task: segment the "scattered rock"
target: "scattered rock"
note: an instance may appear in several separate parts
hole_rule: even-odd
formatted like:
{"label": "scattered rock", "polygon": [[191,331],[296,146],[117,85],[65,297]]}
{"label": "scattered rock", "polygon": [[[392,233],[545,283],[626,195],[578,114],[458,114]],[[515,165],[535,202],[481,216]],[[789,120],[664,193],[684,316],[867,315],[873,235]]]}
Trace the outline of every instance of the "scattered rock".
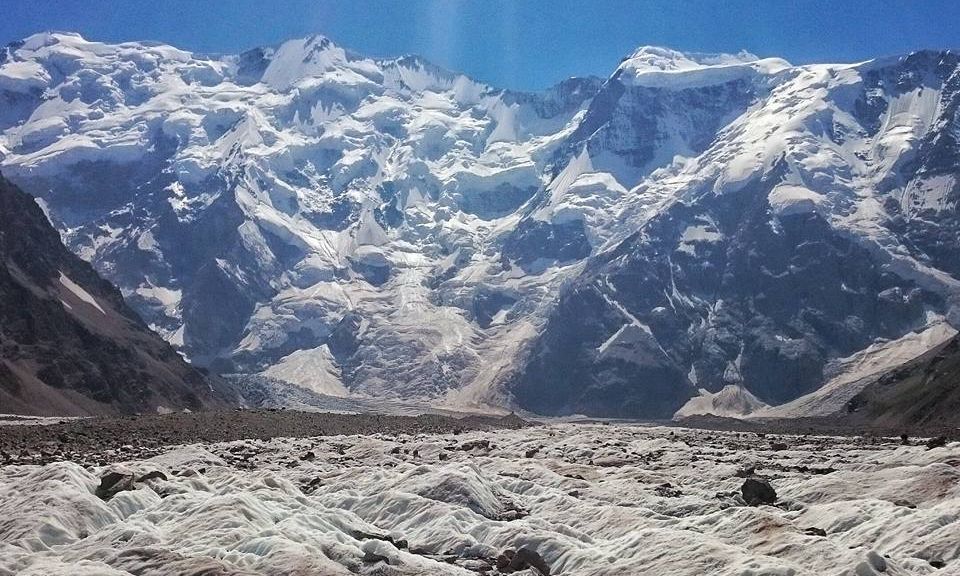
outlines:
{"label": "scattered rock", "polygon": [[376,563],[381,562],[389,564],[389,558],[385,556],[369,551],[365,551],[362,561],[365,563]]}
{"label": "scattered rock", "polygon": [[927,562],[931,565],[930,566],[936,569],[944,568],[947,564],[943,561],[938,559],[932,559]]}
{"label": "scattered rock", "polygon": [[822,475],[831,473],[836,472],[836,469],[831,467],[809,467],[805,465],[793,467],[794,471],[795,470],[802,473],[807,473],[817,475]]}
{"label": "scattered rock", "polygon": [[301,460],[304,461],[312,461],[316,459],[316,455],[313,451],[309,451],[305,453],[305,454],[301,456]]}
{"label": "scattered rock", "polygon": [[665,483],[656,487],[654,491],[658,496],[663,497],[670,498],[674,498],[682,496],[682,491],[678,488],[673,487],[670,483]]}
{"label": "scattered rock", "polygon": [[480,439],[476,440],[470,441],[463,443],[459,448],[464,451],[470,451],[476,449],[490,449],[490,441],[486,439]]}
{"label": "scattered rock", "polygon": [[499,514],[497,519],[503,521],[511,521],[524,518],[529,515],[529,512],[513,503],[511,502],[505,504],[504,510]]}
{"label": "scattered rock", "polygon": [[944,436],[939,436],[929,439],[925,444],[928,449],[932,449],[941,447],[945,446],[947,442],[947,438]]}
{"label": "scattered rock", "polygon": [[408,542],[406,539],[394,537],[393,535],[387,534],[376,534],[356,530],[350,533],[350,536],[358,540],[378,540],[390,543],[395,547],[399,549],[408,549]]}
{"label": "scattered rock", "polygon": [[783,451],[788,449],[788,445],[786,443],[780,442],[771,442],[770,446],[771,450],[776,451]]}
{"label": "scattered rock", "polygon": [[735,476],[739,478],[745,478],[749,477],[754,476],[756,472],[756,468],[753,466],[745,466],[740,468],[735,472]]}
{"label": "scattered rock", "polygon": [[166,481],[167,477],[162,471],[154,470],[142,475],[136,479],[136,482],[146,482],[154,479],[158,479]]}
{"label": "scattered rock", "polygon": [[524,457],[527,458],[531,458],[535,456],[539,451],[539,448],[531,448],[533,449],[529,449],[524,452]]}
{"label": "scattered rock", "polygon": [[894,505],[899,506],[906,507],[910,509],[915,509],[917,505],[913,503],[904,499],[898,499],[893,502]]}
{"label": "scattered rock", "polygon": [[497,569],[503,572],[507,570],[516,554],[516,551],[511,549],[507,549],[498,556],[496,560],[496,565]]}
{"label": "scattered rock", "polygon": [[458,560],[457,565],[467,570],[481,574],[488,574],[493,570],[493,566],[490,561],[483,559],[461,559]]}
{"label": "scattered rock", "polygon": [[901,444],[904,445],[908,445],[910,444],[909,439],[909,435],[905,433],[904,433],[900,435]]}
{"label": "scattered rock", "polygon": [[135,486],[134,478],[133,474],[113,471],[108,473],[101,477],[101,482],[95,492],[96,496],[105,501],[110,500],[113,496],[122,491],[133,490]]}
{"label": "scattered rock", "polygon": [[526,547],[522,547],[513,555],[507,568],[507,571],[511,572],[533,568],[544,576],[550,576],[550,568],[538,552]]}
{"label": "scattered rock", "polygon": [[887,562],[881,555],[874,551],[871,551],[866,554],[867,561],[873,569],[879,572],[885,572],[887,569]]}
{"label": "scattered rock", "polygon": [[827,535],[826,531],[820,528],[814,527],[809,527],[804,530],[804,533],[808,535],[815,536],[825,537]]}
{"label": "scattered rock", "polygon": [[763,504],[772,504],[776,502],[777,498],[776,492],[767,480],[757,477],[752,477],[746,479],[741,487],[741,494],[745,502],[751,506],[757,506]]}

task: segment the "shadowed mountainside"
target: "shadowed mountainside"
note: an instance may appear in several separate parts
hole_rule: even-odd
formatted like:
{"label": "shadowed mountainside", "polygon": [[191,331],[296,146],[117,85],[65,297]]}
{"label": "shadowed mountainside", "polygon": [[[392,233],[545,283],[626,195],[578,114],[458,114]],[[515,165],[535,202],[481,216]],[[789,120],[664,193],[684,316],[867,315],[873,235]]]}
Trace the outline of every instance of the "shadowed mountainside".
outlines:
{"label": "shadowed mountainside", "polygon": [[185,362],[172,347],[145,326],[138,316],[126,305],[119,291],[96,273],[92,267],[66,249],[36,201],[0,176],[0,408],[0,412],[46,415],[77,415],[203,408],[208,405],[221,405],[224,400],[202,373]]}

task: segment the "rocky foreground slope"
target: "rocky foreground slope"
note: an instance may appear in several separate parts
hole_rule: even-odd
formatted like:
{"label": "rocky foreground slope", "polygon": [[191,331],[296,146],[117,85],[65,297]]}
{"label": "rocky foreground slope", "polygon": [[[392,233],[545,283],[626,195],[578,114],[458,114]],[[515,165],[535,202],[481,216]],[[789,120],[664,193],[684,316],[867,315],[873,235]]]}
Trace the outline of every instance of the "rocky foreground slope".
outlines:
{"label": "rocky foreground slope", "polygon": [[226,400],[213,390],[204,375],[184,361],[171,346],[147,328],[114,287],[95,272],[91,265],[68,251],[34,199],[0,176],[0,412],[45,415],[78,415],[124,412],[188,409],[222,405]]}
{"label": "rocky foreground slope", "polygon": [[37,34],[0,52],[0,164],[11,179],[39,199],[71,248],[113,281],[147,322],[194,361],[218,371],[261,373],[325,394],[424,399],[450,405],[513,405],[544,413],[668,417],[702,388],[713,394],[731,385],[744,387],[763,404],[781,404],[816,390],[833,376],[837,361],[944,323],[957,325],[960,134],[960,58],[951,51],[929,51],[861,63],[796,66],[747,54],[705,56],[646,46],[625,58],[606,79],[570,79],[538,94],[492,88],[414,57],[367,59],[318,36],[222,58],[150,43],[101,44],[70,34]]}

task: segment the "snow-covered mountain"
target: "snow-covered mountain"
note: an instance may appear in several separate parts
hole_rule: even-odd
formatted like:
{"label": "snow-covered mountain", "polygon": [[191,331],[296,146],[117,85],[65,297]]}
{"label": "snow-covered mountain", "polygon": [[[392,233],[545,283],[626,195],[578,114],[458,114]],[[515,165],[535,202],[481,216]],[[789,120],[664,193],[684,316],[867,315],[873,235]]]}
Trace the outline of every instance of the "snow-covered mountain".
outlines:
{"label": "snow-covered mountain", "polygon": [[669,416],[694,394],[739,384],[766,404],[791,400],[821,385],[827,363],[951,317],[960,288],[957,205],[958,57],[951,52],[926,52],[860,64],[800,66],[749,55],[702,55],[645,46],[623,60],[607,80],[573,78],[539,94],[496,89],[412,57],[370,60],[317,36],[225,57],[204,56],[153,43],[99,44],[71,34],[39,34],[0,51],[0,168],[39,200],[69,246],[115,283],[149,323],[195,362],[223,371],[260,372],[327,394],[426,398],[451,404],[510,403],[539,412]]}

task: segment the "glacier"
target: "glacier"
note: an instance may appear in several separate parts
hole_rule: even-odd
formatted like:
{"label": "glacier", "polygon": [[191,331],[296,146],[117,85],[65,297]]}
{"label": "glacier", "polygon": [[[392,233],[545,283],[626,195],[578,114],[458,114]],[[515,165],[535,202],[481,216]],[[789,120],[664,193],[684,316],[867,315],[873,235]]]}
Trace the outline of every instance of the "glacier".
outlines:
{"label": "glacier", "polygon": [[[911,575],[955,573],[960,557],[958,538],[958,442],[930,450],[895,439],[812,436],[773,436],[660,427],[556,422],[522,429],[454,434],[414,434],[283,438],[175,446],[156,457],[85,467],[73,462],[0,467],[0,574],[30,575],[213,573],[222,574],[352,574],[467,575],[488,572],[501,551],[526,546],[537,551],[555,575],[779,575]],[[768,477],[779,496],[775,505],[746,506],[739,495],[744,473]],[[95,495],[101,476],[111,471],[147,478],[105,500]]]}

